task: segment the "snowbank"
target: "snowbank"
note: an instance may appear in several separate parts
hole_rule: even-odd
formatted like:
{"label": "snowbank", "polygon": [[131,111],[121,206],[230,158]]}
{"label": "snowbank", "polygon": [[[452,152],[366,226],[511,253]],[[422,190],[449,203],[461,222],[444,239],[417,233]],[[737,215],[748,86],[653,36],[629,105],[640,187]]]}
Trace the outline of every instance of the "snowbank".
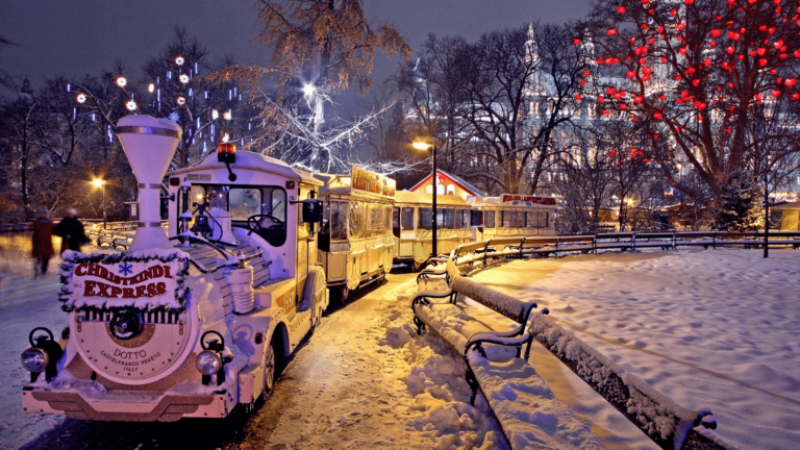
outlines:
{"label": "snowbank", "polygon": [[[795,448],[800,439],[800,348],[797,334],[800,324],[800,307],[796,288],[800,267],[800,251],[774,249],[765,261],[760,252],[737,249],[718,250],[570,256],[553,260],[517,261],[475,276],[476,281],[549,308],[553,319],[572,331],[583,341],[678,404],[693,409],[709,407],[719,423],[716,433],[727,442],[749,449]],[[542,374],[551,386],[558,383],[559,370],[554,369],[550,375]]]}

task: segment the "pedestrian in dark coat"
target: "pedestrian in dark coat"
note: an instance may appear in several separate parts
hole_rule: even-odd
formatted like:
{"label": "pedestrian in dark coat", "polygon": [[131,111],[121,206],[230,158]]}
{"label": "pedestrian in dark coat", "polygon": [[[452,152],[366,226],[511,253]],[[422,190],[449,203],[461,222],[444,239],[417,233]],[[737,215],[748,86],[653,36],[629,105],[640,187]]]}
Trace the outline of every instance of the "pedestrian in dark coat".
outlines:
{"label": "pedestrian in dark coat", "polygon": [[43,276],[47,272],[49,261],[53,254],[52,236],[53,232],[53,224],[46,211],[41,210],[36,212],[36,217],[33,221],[32,254],[36,261],[34,265],[34,273],[36,277],[41,273]]}
{"label": "pedestrian in dark coat", "polygon": [[62,237],[62,243],[61,254],[66,250],[81,251],[81,246],[89,241],[84,232],[84,227],[77,217],[77,211],[73,209],[68,209],[65,218],[55,227],[52,233]]}

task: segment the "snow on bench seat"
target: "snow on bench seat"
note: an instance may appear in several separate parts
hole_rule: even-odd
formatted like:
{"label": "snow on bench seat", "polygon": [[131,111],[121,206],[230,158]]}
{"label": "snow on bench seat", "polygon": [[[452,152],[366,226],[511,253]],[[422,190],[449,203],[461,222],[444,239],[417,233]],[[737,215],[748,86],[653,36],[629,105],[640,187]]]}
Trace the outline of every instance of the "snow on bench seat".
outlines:
{"label": "snow on bench seat", "polygon": [[523,324],[510,328],[499,321],[490,319],[493,311],[480,304],[466,301],[462,296],[454,303],[433,303],[414,309],[417,316],[426,324],[426,328],[432,330],[437,334],[452,348],[463,356],[469,343],[474,336],[486,334],[520,334]]}
{"label": "snow on bench seat", "polygon": [[467,355],[467,360],[481,389],[503,430],[509,445],[513,450],[542,449],[601,449],[588,424],[580,421],[570,409],[557,398],[531,365],[520,358],[512,358],[506,361],[498,362],[485,358],[476,350],[470,350]]}

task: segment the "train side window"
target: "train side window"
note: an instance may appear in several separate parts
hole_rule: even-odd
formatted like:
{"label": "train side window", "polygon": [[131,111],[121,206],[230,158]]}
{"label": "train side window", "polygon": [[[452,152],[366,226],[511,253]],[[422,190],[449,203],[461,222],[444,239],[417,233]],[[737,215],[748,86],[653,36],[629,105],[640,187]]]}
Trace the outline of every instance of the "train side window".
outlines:
{"label": "train side window", "polygon": [[485,210],[484,212],[483,210],[483,215],[484,223],[486,227],[494,228],[496,225],[496,211],[494,210]]}
{"label": "train side window", "polygon": [[456,228],[463,228],[469,225],[468,219],[469,221],[469,211],[464,209],[456,210]]}
{"label": "train side window", "polygon": [[471,226],[479,226],[483,225],[483,216],[480,210],[471,210]]}
{"label": "train side window", "polygon": [[428,229],[432,228],[432,208],[419,208],[419,222],[418,224],[419,228]]}
{"label": "train side window", "polygon": [[541,227],[539,219],[537,217],[538,213],[535,211],[528,211],[527,213],[526,211],[527,226],[528,228]]}
{"label": "train side window", "polygon": [[516,216],[515,211],[509,210],[501,210],[501,223],[502,227],[507,228],[511,228],[516,227]]}
{"label": "train side window", "polygon": [[366,214],[366,204],[354,201],[349,204],[349,233],[351,238],[361,238],[365,236],[364,226],[367,219],[363,216]]}
{"label": "train side window", "polygon": [[347,240],[347,215],[348,203],[344,202],[330,202],[330,220],[329,218],[331,238],[333,240]]}
{"label": "train side window", "polygon": [[448,209],[444,209],[443,215],[444,221],[443,228],[455,228],[455,210],[450,208],[446,208]]}
{"label": "train side window", "polygon": [[401,208],[401,213],[400,226],[404,229],[414,229],[414,208],[408,207]]}

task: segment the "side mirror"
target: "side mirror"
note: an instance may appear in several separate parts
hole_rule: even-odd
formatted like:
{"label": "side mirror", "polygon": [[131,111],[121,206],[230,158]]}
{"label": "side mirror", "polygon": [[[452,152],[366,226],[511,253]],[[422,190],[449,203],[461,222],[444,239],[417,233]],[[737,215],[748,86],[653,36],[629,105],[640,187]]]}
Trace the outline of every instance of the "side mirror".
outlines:
{"label": "side mirror", "polygon": [[307,200],[302,203],[302,223],[318,223],[322,222],[322,203],[317,200],[311,199],[313,200]]}

